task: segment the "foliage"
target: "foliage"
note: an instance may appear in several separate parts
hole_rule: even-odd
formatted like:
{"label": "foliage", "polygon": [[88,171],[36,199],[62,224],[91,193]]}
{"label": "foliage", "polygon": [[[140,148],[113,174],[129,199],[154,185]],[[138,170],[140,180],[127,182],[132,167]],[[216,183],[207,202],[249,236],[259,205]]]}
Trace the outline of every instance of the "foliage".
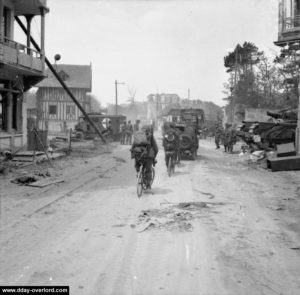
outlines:
{"label": "foliage", "polygon": [[[283,49],[280,54],[271,62],[264,52],[259,50],[255,44],[246,41],[243,45],[237,44],[234,50],[224,57],[224,65],[229,76],[228,82],[224,84],[224,94],[227,96],[223,99],[227,102],[227,110],[235,109],[238,104],[239,109],[248,107],[278,109],[293,107],[297,105],[298,90],[300,63],[299,58],[300,56],[295,49]],[[287,81],[290,83],[288,87]]]}

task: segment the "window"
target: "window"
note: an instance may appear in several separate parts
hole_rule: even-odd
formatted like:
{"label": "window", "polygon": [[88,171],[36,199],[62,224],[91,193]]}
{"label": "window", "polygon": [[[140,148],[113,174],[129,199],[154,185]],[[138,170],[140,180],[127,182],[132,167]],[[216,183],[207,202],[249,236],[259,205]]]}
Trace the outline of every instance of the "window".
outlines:
{"label": "window", "polygon": [[52,115],[56,115],[57,113],[57,106],[55,105],[49,105],[49,114]]}
{"label": "window", "polygon": [[1,25],[2,31],[0,33],[2,35],[6,38],[10,38],[11,36],[9,35],[10,31],[10,24],[11,10],[8,8],[4,6],[2,18],[1,20],[2,26]]}
{"label": "window", "polygon": [[69,115],[75,115],[75,106],[73,105],[67,105],[66,108],[66,114]]}

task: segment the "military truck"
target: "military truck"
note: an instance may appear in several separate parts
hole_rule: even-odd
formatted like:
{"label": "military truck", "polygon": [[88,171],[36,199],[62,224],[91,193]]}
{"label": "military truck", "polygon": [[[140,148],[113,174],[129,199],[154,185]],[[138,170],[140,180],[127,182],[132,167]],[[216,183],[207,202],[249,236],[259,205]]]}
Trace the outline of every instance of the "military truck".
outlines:
{"label": "military truck", "polygon": [[[89,113],[88,115],[95,124],[98,129],[103,135],[106,138],[112,140],[119,140],[120,136],[120,125],[126,120],[126,116],[120,115],[107,115],[100,113]],[[80,116],[78,124],[75,125],[75,129],[73,134],[73,138],[77,138],[78,140],[89,139],[93,139],[98,136],[94,129],[86,120],[84,116]]]}
{"label": "military truck", "polygon": [[203,109],[178,109],[180,115],[179,117],[179,121],[173,122],[169,124],[171,128],[175,128],[178,132],[180,137],[180,151],[181,155],[192,157],[193,160],[195,160],[197,156],[197,151],[199,147],[199,137],[201,130],[205,123],[205,118]]}

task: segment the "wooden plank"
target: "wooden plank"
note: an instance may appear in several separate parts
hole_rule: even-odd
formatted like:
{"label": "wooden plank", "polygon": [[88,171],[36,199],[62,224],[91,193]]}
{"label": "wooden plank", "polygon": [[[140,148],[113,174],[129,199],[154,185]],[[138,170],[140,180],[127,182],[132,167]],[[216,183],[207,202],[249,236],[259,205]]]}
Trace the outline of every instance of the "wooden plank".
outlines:
{"label": "wooden plank", "polygon": [[48,180],[42,180],[38,181],[28,184],[28,186],[42,188],[50,185],[64,182],[64,180],[60,179],[52,179]]}
{"label": "wooden plank", "polygon": [[271,169],[273,172],[278,171],[285,171],[300,170],[300,156],[291,156],[289,157],[285,157],[270,159],[267,160],[267,167]]}

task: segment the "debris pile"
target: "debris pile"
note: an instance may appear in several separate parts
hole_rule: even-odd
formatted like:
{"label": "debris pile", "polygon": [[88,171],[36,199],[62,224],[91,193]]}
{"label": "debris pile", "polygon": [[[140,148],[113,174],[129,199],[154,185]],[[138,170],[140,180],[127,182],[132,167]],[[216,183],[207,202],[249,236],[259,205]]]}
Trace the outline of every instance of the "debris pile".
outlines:
{"label": "debris pile", "polygon": [[141,232],[152,229],[165,229],[171,231],[193,231],[192,220],[198,217],[201,210],[205,208],[210,208],[207,203],[203,202],[184,202],[162,209],[155,209],[143,210],[138,219],[138,232]]}
{"label": "debris pile", "polygon": [[39,179],[33,175],[26,175],[24,176],[18,177],[12,180],[11,182],[17,184],[23,185],[27,185],[31,183],[35,182]]}

